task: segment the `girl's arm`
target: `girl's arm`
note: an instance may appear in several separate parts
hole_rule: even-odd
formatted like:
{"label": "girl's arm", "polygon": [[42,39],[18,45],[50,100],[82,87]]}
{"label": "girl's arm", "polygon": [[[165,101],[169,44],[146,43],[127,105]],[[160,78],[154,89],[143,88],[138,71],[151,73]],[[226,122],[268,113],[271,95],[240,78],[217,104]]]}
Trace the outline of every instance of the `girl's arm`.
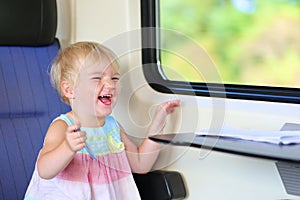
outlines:
{"label": "girl's arm", "polygon": [[150,171],[158,156],[160,148],[160,144],[157,143],[147,138],[151,135],[163,134],[163,129],[165,125],[167,116],[174,111],[175,107],[179,106],[179,100],[173,100],[175,101],[170,101],[160,104],[157,109],[152,122],[148,130],[147,137],[138,148],[128,137],[124,130],[121,126],[121,138],[124,144],[128,159],[131,166],[132,171],[138,173],[146,173]]}
{"label": "girl's arm", "polygon": [[78,150],[82,149],[85,145],[86,137],[84,132],[74,132],[80,128],[78,125],[68,126],[65,122],[61,120],[57,120],[51,124],[48,130],[45,138],[44,145],[38,157],[37,162],[37,167],[40,178],[49,179],[53,178],[57,175],[68,165],[75,155]]}

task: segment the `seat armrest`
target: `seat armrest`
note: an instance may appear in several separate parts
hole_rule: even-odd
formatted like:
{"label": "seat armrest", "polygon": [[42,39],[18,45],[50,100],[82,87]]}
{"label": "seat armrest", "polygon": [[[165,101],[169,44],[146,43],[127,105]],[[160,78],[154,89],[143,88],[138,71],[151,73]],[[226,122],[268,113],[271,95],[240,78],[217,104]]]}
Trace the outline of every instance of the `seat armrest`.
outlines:
{"label": "seat armrest", "polygon": [[179,172],[173,171],[164,171],[156,170],[158,171],[154,171],[144,174],[138,174],[134,173],[133,175],[139,191],[142,200],[163,200],[180,199],[184,199],[186,196],[186,190],[184,182],[182,176]]}

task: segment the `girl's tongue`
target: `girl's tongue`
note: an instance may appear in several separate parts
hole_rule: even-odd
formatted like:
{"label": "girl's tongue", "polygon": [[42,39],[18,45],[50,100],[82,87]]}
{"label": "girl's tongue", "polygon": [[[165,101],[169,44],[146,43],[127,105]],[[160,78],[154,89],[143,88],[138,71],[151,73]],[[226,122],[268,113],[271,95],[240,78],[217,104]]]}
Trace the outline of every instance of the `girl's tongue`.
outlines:
{"label": "girl's tongue", "polygon": [[112,96],[110,95],[101,95],[103,96],[99,96],[98,99],[99,100],[105,105],[111,105],[112,103]]}

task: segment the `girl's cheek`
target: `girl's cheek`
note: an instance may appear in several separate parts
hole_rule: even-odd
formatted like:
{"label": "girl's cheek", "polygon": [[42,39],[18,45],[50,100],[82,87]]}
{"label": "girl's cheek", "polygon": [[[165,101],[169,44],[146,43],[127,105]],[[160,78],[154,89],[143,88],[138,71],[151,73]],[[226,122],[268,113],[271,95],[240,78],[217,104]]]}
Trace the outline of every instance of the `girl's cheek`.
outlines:
{"label": "girl's cheek", "polygon": [[121,90],[121,88],[119,84],[117,84],[116,88],[115,92],[116,90],[116,96],[118,96],[120,94]]}

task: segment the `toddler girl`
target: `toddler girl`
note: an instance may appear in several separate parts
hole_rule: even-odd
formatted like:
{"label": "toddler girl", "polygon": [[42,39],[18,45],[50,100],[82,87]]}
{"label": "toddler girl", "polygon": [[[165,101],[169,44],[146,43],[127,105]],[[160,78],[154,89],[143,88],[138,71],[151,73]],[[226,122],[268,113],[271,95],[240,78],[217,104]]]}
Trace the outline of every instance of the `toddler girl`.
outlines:
{"label": "toddler girl", "polygon": [[[44,144],[37,159],[36,167],[25,196],[26,200],[53,199],[58,200],[77,199],[82,200],[95,199],[107,200],[122,199],[131,200],[140,199],[138,191],[131,172],[144,173],[150,171],[159,153],[160,145],[146,138],[139,147],[132,142],[120,124],[110,115],[118,97],[119,89],[119,64],[114,53],[106,47],[94,42],[79,42],[68,47],[59,54],[51,68],[51,80],[64,102],[70,105],[71,111],[57,117],[50,125],[45,137]],[[148,130],[148,134],[161,134],[168,114],[172,113],[179,104],[178,99],[160,104],[157,109],[152,122]]]}

